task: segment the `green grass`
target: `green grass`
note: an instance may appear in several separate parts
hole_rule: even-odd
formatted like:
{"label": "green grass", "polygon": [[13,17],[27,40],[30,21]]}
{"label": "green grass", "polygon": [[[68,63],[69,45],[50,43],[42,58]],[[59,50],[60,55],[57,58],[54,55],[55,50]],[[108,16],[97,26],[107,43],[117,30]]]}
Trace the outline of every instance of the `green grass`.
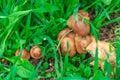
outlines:
{"label": "green grass", "polygon": [[[75,79],[76,80],[79,78],[85,80],[83,79],[102,80],[100,79],[110,80],[110,76],[104,76],[104,72],[99,70],[98,65],[98,59],[97,54],[96,54],[95,58],[95,62],[94,71],[92,67],[91,69],[90,63],[91,59],[90,58],[86,59],[86,55],[76,55],[76,56],[72,58],[68,57],[68,55],[62,56],[58,54],[57,49],[55,45],[58,45],[57,36],[60,31],[66,27],[67,27],[67,20],[70,16],[72,14],[76,14],[76,12],[80,9],[87,11],[92,8],[95,12],[95,16],[93,21],[89,22],[91,29],[91,34],[93,34],[98,41],[99,37],[99,29],[102,27],[107,27],[107,25],[120,21],[120,17],[117,17],[113,19],[110,18],[110,14],[115,13],[120,13],[120,0],[105,0],[109,2],[104,2],[104,0],[86,0],[88,1],[82,0],[0,0],[0,53],[0,80],[23,80],[27,79],[31,80],[38,80],[38,78],[47,78],[69,80]],[[14,54],[17,49],[21,49],[24,48],[30,51],[30,47],[35,44],[42,48],[43,53],[43,57],[38,64],[36,68],[28,61],[26,60],[21,60],[20,57],[14,57]],[[120,66],[119,62],[120,58],[119,59],[120,43],[120,37],[118,36],[113,44],[116,48],[117,56],[116,63],[116,73],[113,79],[119,79],[120,77],[119,72]],[[48,68],[48,59],[51,58],[51,57],[55,59],[54,66],[55,67],[54,71],[50,74],[50,73],[47,74],[43,71]],[[9,62],[9,64],[3,64],[2,61],[3,59]],[[119,30],[120,30],[118,26],[116,33],[114,34],[120,34]],[[79,66],[75,66],[76,62],[78,62]],[[41,69],[41,73],[37,71]],[[97,53],[97,48],[96,49],[96,53]],[[103,21],[107,20],[107,22]],[[30,69],[27,68],[30,67]],[[24,73],[25,75],[22,74]]]}

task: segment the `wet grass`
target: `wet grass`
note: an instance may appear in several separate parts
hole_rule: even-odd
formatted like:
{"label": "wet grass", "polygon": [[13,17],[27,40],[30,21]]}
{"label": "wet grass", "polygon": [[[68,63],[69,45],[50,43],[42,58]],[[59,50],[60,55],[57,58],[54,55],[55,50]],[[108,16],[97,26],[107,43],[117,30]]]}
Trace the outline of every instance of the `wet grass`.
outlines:
{"label": "wet grass", "polygon": [[[39,78],[43,78],[43,79],[47,78],[64,80],[81,79],[104,80],[102,79],[110,80],[110,76],[104,76],[104,72],[98,69],[98,59],[97,55],[98,48],[96,48],[95,64],[94,69],[90,66],[90,62],[92,60],[89,58],[85,58],[88,56],[84,55],[76,55],[76,56],[72,58],[68,57],[68,55],[64,56],[59,55],[56,46],[54,46],[58,44],[57,37],[58,33],[67,26],[67,20],[70,16],[72,14],[76,14],[76,12],[80,9],[87,11],[91,8],[94,12],[95,10],[95,15],[93,21],[89,22],[91,29],[91,34],[93,34],[98,41],[99,37],[99,33],[100,35],[99,29],[102,27],[107,27],[108,24],[111,24],[120,21],[120,17],[119,16],[116,18],[112,19],[110,18],[110,14],[115,13],[120,13],[120,0],[106,0],[109,2],[103,2],[103,0],[86,0],[88,1],[82,0],[0,0],[0,53],[0,79],[11,80],[27,80],[25,79],[34,80],[38,80]],[[21,60],[20,57],[14,57],[14,54],[17,49],[21,49],[24,48],[28,50],[30,50],[31,45],[39,45],[41,48],[43,52],[43,57],[39,62],[36,68],[28,61],[26,60]],[[120,38],[119,35],[113,43],[116,49],[117,56],[116,63],[116,73],[113,79],[119,79],[120,77],[119,73],[120,67],[119,61],[120,59],[119,55],[120,47]],[[47,69],[49,64],[47,61],[50,57],[55,59],[54,64],[54,71],[50,73],[44,73],[45,69]],[[120,34],[120,29],[119,27],[115,29],[118,30],[115,34]],[[3,60],[7,61],[7,64],[3,63],[5,61],[1,61]],[[111,1],[113,1],[109,4],[107,4]],[[107,20],[107,22],[103,21]],[[78,64],[78,66],[75,65]],[[38,71],[41,70],[40,72]]]}

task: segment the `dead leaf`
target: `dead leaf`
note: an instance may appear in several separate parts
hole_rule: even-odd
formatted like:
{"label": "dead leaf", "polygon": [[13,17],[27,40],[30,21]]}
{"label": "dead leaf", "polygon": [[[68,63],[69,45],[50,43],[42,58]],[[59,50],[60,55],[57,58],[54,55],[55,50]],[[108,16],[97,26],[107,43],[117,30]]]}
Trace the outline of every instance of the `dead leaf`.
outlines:
{"label": "dead leaf", "polygon": [[[90,54],[94,57],[96,52],[96,48],[98,44],[98,51],[99,65],[100,67],[103,71],[104,61],[107,57],[107,54],[109,56],[108,60],[113,67],[115,67],[116,61],[116,55],[115,50],[113,46],[109,46],[111,45],[107,42],[103,41],[98,41],[98,42],[97,44],[95,40],[93,40],[93,42],[91,44],[87,46],[86,50],[91,52],[93,54]],[[110,51],[110,49],[111,49],[111,50]]]}

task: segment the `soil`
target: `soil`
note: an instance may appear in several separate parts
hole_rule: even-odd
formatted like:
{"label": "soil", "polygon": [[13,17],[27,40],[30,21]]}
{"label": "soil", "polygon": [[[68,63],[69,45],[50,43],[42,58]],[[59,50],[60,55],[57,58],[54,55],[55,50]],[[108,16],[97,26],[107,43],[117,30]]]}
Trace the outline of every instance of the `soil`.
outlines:
{"label": "soil", "polygon": [[[116,25],[120,25],[120,20],[119,22],[113,23],[106,26],[104,26],[101,28],[100,29],[100,40],[106,41],[109,42],[114,42],[114,41],[117,36],[118,35],[114,34],[115,29]],[[89,12],[91,21],[93,21],[95,16],[95,10],[90,9]],[[110,15],[110,18],[111,20],[118,17],[119,15],[120,17],[120,14],[116,13],[114,13]],[[106,19],[104,23],[109,20]]]}
{"label": "soil", "polygon": [[37,65],[40,61],[39,59],[35,59],[31,58],[30,61],[34,66],[35,68]]}
{"label": "soil", "polygon": [[[117,36],[114,32],[115,32],[115,27],[119,25],[120,25],[120,21],[117,22],[106,26],[105,26],[101,28],[100,29],[100,40],[103,40],[109,42],[114,42],[114,41]],[[120,14],[116,13],[114,13],[110,15],[110,18],[113,19],[119,16],[120,16]],[[106,21],[107,21],[107,20],[106,19]]]}
{"label": "soil", "polygon": [[[49,58],[47,61],[49,64],[48,70],[47,68],[45,71],[47,73],[52,72],[54,69],[54,58]],[[40,61],[40,59],[35,59],[31,58],[30,61],[34,66],[35,68],[37,66]],[[46,60],[44,60],[43,63],[46,62]]]}
{"label": "soil", "polygon": [[102,27],[100,30],[100,40],[106,41],[109,42],[114,42],[115,39],[117,35],[114,34],[115,28],[115,26],[105,26],[107,27]]}

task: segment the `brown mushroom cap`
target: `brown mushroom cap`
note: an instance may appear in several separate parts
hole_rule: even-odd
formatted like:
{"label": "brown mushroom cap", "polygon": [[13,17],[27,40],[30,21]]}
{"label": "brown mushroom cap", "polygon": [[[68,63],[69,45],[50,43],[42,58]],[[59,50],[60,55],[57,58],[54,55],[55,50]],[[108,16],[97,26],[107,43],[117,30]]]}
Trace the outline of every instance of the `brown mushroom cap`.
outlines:
{"label": "brown mushroom cap", "polygon": [[74,39],[75,35],[75,32],[71,31],[73,32],[71,32],[67,35],[66,36],[66,37],[70,37],[70,38]]}
{"label": "brown mushroom cap", "polygon": [[58,37],[58,41],[60,41],[60,40],[65,33],[71,30],[68,28],[63,29],[59,34]]}
{"label": "brown mushroom cap", "polygon": [[[22,49],[22,56],[21,56],[23,60],[24,59],[28,59],[29,60],[30,59],[30,55],[28,51],[26,49]],[[15,56],[16,56],[20,55],[20,50],[19,49],[15,52]]]}
{"label": "brown mushroom cap", "polygon": [[30,54],[32,58],[36,59],[40,59],[42,57],[42,53],[41,49],[37,46],[33,46],[30,51]]}
{"label": "brown mushroom cap", "polygon": [[90,32],[90,27],[89,26],[86,22],[82,21],[78,21],[80,22],[75,22],[75,24],[73,28],[72,26],[73,31],[77,33],[82,36],[87,36]]}
{"label": "brown mushroom cap", "polygon": [[[60,41],[60,40],[66,33],[70,31],[70,28],[66,28],[64,29],[59,33],[58,37],[58,41]],[[74,38],[75,34],[72,30],[71,32],[66,35],[65,38],[66,36],[69,37]]]}
{"label": "brown mushroom cap", "polygon": [[68,20],[68,27],[71,28],[72,28],[73,25],[74,27],[75,21],[74,16],[72,14]]}
{"label": "brown mushroom cap", "polygon": [[82,10],[79,10],[78,13],[79,16],[83,16],[82,17],[87,19],[90,20],[89,14],[86,12]]}
{"label": "brown mushroom cap", "polygon": [[90,29],[89,24],[82,20],[84,19],[80,18],[80,16],[89,20],[89,18],[88,13],[84,12],[83,10],[79,10],[77,14],[78,21],[75,20],[73,15],[69,17],[71,18],[68,19],[68,25],[71,29],[72,28],[73,31],[82,36],[85,36],[89,34],[90,33]]}
{"label": "brown mushroom cap", "polygon": [[71,57],[72,57],[76,54],[76,50],[74,42],[74,39],[73,39],[69,37],[65,37],[65,39],[64,37],[61,43],[61,49],[63,54],[66,54],[68,51],[68,55]]}
{"label": "brown mushroom cap", "polygon": [[88,36],[84,37],[80,36],[77,34],[76,33],[75,39],[75,43],[76,49],[79,54],[84,53],[86,53],[86,48],[92,41],[91,36]]}

